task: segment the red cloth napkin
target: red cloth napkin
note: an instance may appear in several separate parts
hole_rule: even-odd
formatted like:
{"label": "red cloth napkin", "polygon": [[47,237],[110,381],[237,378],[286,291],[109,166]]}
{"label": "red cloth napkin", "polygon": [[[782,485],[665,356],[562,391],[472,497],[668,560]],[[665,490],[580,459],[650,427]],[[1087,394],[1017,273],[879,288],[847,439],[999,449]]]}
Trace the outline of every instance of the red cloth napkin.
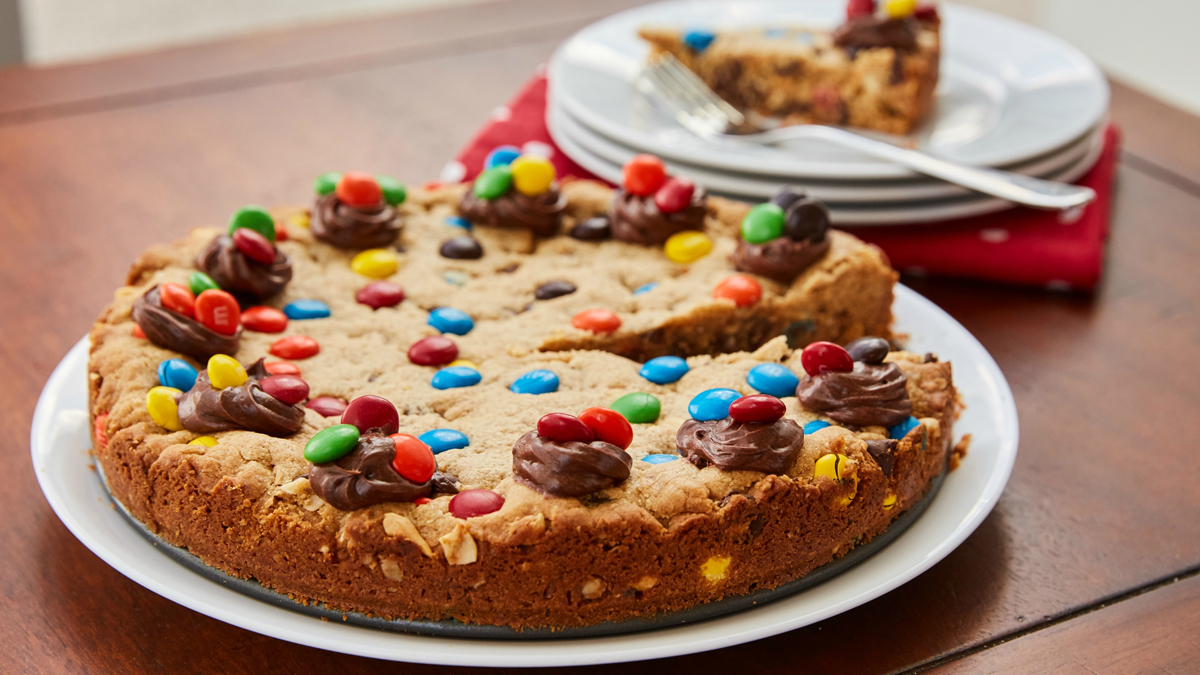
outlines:
{"label": "red cloth napkin", "polygon": [[[1093,289],[1101,277],[1108,229],[1111,194],[1121,136],[1119,129],[1111,124],[1105,129],[1103,150],[1097,164],[1076,183],[1095,189],[1099,197],[1083,209],[1060,213],[1018,208],[994,214],[933,224],[846,228],[857,236],[883,248],[896,268],[912,274],[963,277],[1046,287],[1054,290]],[[550,158],[560,176],[599,179],[572,161],[554,145],[545,125],[546,77],[540,70],[506,106],[495,109],[486,124],[447,167],[442,177],[445,182],[471,180],[480,172],[487,153],[494,147],[507,144]]]}

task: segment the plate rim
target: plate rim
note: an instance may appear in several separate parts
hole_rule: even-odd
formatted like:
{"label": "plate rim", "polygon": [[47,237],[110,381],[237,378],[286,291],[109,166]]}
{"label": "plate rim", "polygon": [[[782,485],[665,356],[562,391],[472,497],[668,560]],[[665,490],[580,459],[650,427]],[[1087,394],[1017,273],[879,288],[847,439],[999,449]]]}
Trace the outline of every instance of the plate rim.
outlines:
{"label": "plate rim", "polygon": [[[1099,123],[1107,113],[1111,91],[1106,79],[1096,63],[1067,41],[1045,30],[986,10],[941,1],[940,7],[949,20],[958,15],[1005,26],[1009,29],[1024,32],[1049,43],[1090,72],[1089,82],[1099,88],[1100,100],[1086,121],[1064,127],[1071,133],[1061,133],[1060,138],[1046,147],[1024,153],[998,152],[981,166],[1001,167],[1043,155],[1066,145]],[[586,106],[570,97],[561,95],[556,82],[565,79],[562,73],[566,61],[565,53],[577,39],[600,24],[615,23],[653,8],[668,5],[689,5],[698,0],[666,0],[660,2],[639,6],[608,16],[577,31],[555,49],[546,69],[548,85],[547,100],[550,105],[559,103],[592,130],[614,139],[626,137],[635,131],[594,113]],[[825,161],[796,165],[792,170],[777,172],[796,177],[833,177],[851,180],[860,179],[912,178],[919,175],[908,169],[883,163],[842,162]],[[648,143],[638,143],[646,151],[694,164],[721,168],[728,165],[728,159],[706,158],[702,150],[675,147],[647,136]],[[947,58],[947,51],[943,49],[942,57]],[[715,0],[728,3],[735,0]]]}
{"label": "plate rim", "polygon": [[[71,388],[72,369],[86,366],[88,337],[79,340],[56,366],[37,401],[31,427],[31,456],[39,486],[56,515],[80,542],[117,571],[152,592],[207,616],[263,635],[337,652],[396,661],[465,666],[563,666],[637,661],[702,652],[773,636],[834,616],[890,592],[924,572],[948,555],[976,530],[997,503],[1013,470],[1019,443],[1018,413],[1010,386],[993,358],[975,337],[941,308],[906,286],[896,284],[896,303],[914,303],[914,312],[929,313],[939,321],[939,330],[959,333],[960,350],[972,354],[970,361],[980,368],[997,403],[998,447],[981,480],[983,488],[970,504],[957,507],[953,528],[917,560],[909,561],[904,571],[814,610],[781,620],[768,620],[766,613],[786,612],[789,603],[826,588],[888,556],[884,551],[837,577],[800,594],[739,613],[694,624],[627,635],[547,641],[503,641],[405,635],[323,621],[278,608],[261,610],[273,620],[263,623],[236,611],[242,601],[263,604],[197,575],[157,551],[114,511],[102,508],[93,514],[101,520],[117,519],[126,534],[143,542],[147,554],[159,555],[172,563],[168,573],[175,583],[166,583],[124,558],[97,534],[87,530],[66,500],[46,463],[55,455],[72,451],[52,448],[59,398]],[[204,582],[202,597],[191,597],[179,588],[197,580]],[[79,450],[81,466],[93,460],[90,454]],[[893,548],[911,534],[911,529],[892,543]],[[87,427],[86,411],[62,410],[79,414]],[[86,392],[85,381],[73,384]],[[769,623],[754,625],[759,616]],[[86,504],[87,496],[75,496]]]}

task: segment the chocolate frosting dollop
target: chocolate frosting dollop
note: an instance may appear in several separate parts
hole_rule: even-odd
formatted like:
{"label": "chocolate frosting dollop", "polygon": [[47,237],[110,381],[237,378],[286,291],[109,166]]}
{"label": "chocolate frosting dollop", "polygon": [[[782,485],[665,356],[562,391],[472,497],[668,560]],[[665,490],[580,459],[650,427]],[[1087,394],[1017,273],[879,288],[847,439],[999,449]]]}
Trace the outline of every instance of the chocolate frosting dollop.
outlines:
{"label": "chocolate frosting dollop", "polygon": [[602,441],[561,443],[540,435],[535,431],[529,431],[513,445],[513,465],[516,480],[541,492],[558,497],[579,497],[619,484],[628,478],[633,458],[618,446]]}
{"label": "chocolate frosting dollop", "polygon": [[556,235],[560,229],[562,217],[568,201],[555,184],[546,191],[536,196],[528,196],[514,189],[500,197],[490,200],[480,198],[469,188],[459,201],[461,215],[476,224],[508,229],[527,229],[537,236],[548,237]]}
{"label": "chocolate frosting dollop", "polygon": [[886,47],[902,51],[912,51],[916,49],[919,24],[916,20],[909,18],[892,18],[866,14],[850,19],[837,28],[834,33],[834,41],[837,46],[852,50]]}
{"label": "chocolate frosting dollop", "polygon": [[215,354],[233,355],[237,352],[242,332],[240,325],[234,335],[224,335],[211,330],[198,321],[168,309],[162,306],[159,289],[157,285],[135,300],[132,309],[132,318],[141,328],[150,341],[162,347],[173,350],[205,362]]}
{"label": "chocolate frosting dollop", "polygon": [[711,465],[723,471],[751,470],[778,475],[786,471],[792,460],[802,447],[804,435],[803,429],[794,421],[784,418],[771,423],[741,422],[728,418],[708,421],[686,420],[677,431],[677,447],[681,455],[693,464],[701,468]]}
{"label": "chocolate frosting dollop", "polygon": [[703,231],[706,212],[706,191],[697,185],[690,204],[678,212],[664,213],[656,207],[653,195],[645,196],[634,195],[621,189],[611,203],[609,214],[613,237],[618,240],[641,245],[661,245],[672,235],[685,230]]}
{"label": "chocolate frosting dollop", "polygon": [[318,198],[310,222],[310,230],[317,239],[338,247],[348,249],[365,249],[387,247],[395,241],[403,226],[401,216],[395,207],[384,202],[374,206],[361,207],[348,205],[340,201],[334,192]]}
{"label": "chocolate frosting dollop", "polygon": [[894,426],[912,415],[912,404],[907,391],[907,377],[895,363],[871,364],[856,361],[851,372],[831,372],[805,377],[797,387],[797,396],[805,409],[822,413],[843,424],[859,426]]}
{"label": "chocolate frosting dollop", "polygon": [[733,257],[735,268],[741,271],[763,276],[782,283],[789,283],[814,263],[826,255],[830,247],[828,237],[818,243],[808,240],[797,241],[787,236],[782,236],[762,244],[751,244],[740,238]]}
{"label": "chocolate frosting dollop", "polygon": [[313,465],[309,474],[310,485],[316,495],[339,510],[352,511],[385,502],[408,502],[431,493],[434,478],[422,483],[415,483],[396,472],[391,465],[395,455],[395,441],[386,435],[369,433],[362,436],[353,451],[334,462]]}
{"label": "chocolate frosting dollop", "polygon": [[274,262],[266,264],[250,259],[238,249],[229,235],[218,235],[195,259],[195,266],[209,276],[224,290],[240,297],[262,300],[280,293],[292,277],[292,265],[287,255],[276,246]]}
{"label": "chocolate frosting dollop", "polygon": [[270,375],[265,368],[264,359],[260,359],[247,369],[248,380],[242,385],[216,389],[212,387],[206,370],[199,371],[195,385],[180,398],[178,410],[180,421],[184,428],[195,433],[209,433],[233,429],[242,429],[279,437],[294,435],[301,428],[305,414],[303,408],[285,403],[262,390],[259,382]]}

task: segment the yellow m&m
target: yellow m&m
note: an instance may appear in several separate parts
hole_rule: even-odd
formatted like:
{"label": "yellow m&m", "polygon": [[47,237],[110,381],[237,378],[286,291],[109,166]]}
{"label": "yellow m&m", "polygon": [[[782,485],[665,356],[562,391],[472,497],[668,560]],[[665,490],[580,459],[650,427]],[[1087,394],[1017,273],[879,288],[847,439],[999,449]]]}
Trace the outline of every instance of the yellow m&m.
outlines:
{"label": "yellow m&m", "polygon": [[200,445],[208,447],[216,446],[219,440],[211,436],[201,436],[189,442],[188,445]]}
{"label": "yellow m&m", "polygon": [[512,179],[515,189],[526,196],[537,196],[549,190],[556,177],[556,172],[551,162],[547,158],[531,155],[522,155],[514,160],[510,165]]}
{"label": "yellow m&m", "polygon": [[884,4],[885,11],[890,18],[905,18],[911,16],[915,11],[917,3],[916,0],[886,0]]}
{"label": "yellow m&m", "polygon": [[456,359],[450,363],[447,367],[466,367],[478,370],[478,366],[473,362],[469,360],[465,359]]}
{"label": "yellow m&m", "polygon": [[840,454],[828,454],[821,457],[816,461],[814,469],[814,477],[825,476],[831,479],[839,485],[850,484],[852,489],[849,494],[841,498],[838,503],[842,506],[848,505],[853,499],[857,491],[857,468],[850,464],[850,458]]}
{"label": "yellow m&m", "polygon": [[224,354],[217,354],[210,358],[207,368],[207,372],[211,386],[215,389],[223,389],[229,387],[243,385],[248,379],[247,372],[237,360]]}
{"label": "yellow m&m", "polygon": [[673,235],[665,242],[664,251],[667,258],[675,263],[687,264],[697,261],[710,253],[712,249],[712,241],[705,233],[697,231],[683,231]]}
{"label": "yellow m&m", "polygon": [[154,422],[170,431],[178,431],[183,429],[178,413],[178,405],[175,398],[183,393],[179,389],[163,386],[158,386],[151,388],[147,395],[147,409]]}
{"label": "yellow m&m", "polygon": [[398,268],[398,258],[392,251],[385,249],[369,249],[356,254],[351,262],[351,269],[359,274],[370,278],[381,279],[388,277],[395,273]]}

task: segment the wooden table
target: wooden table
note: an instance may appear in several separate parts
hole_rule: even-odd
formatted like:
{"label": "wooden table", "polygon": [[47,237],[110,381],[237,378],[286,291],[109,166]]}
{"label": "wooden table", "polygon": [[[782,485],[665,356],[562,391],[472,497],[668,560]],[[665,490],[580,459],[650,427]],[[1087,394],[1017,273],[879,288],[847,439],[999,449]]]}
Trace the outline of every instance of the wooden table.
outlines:
{"label": "wooden table", "polygon": [[[0,347],[0,421],[5,487],[0,493],[0,673],[140,673],[451,672],[448,668],[407,666],[335,654],[262,637],[184,609],[130,582],[82,547],[52,513],[36,486],[26,442],[36,397],[55,364],[89,327],[135,256],[150,243],[176,239],[191,225],[221,222],[242,203],[290,203],[302,198],[313,175],[342,167],[365,167],[417,184],[434,177],[495,106],[505,101],[568,34],[635,0],[515,0],[266,35],[70,67],[0,71],[0,309],[5,337]],[[902,671],[1115,673],[1200,671],[1200,455],[1196,429],[1200,382],[1200,149],[1200,120],[1114,84],[1113,117],[1126,131],[1106,280],[1094,295],[1068,295],[966,282],[907,280],[971,330],[993,354],[1013,385],[1021,416],[1022,442],[1013,478],[995,511],[958,550],[919,578],[880,599],[825,622],[770,639],[701,655],[597,669],[612,673],[745,672],[865,673]]]}

